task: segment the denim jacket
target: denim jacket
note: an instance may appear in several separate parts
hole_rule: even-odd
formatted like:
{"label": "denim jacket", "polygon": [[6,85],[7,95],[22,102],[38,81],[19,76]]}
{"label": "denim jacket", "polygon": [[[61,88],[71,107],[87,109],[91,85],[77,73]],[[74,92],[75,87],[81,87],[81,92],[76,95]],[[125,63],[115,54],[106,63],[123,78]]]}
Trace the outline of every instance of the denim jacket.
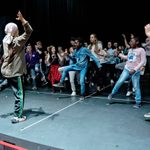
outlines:
{"label": "denim jacket", "polygon": [[101,67],[100,60],[93,55],[90,51],[90,50],[84,47],[81,47],[79,50],[75,49],[75,50],[72,57],[76,59],[76,65],[82,68],[89,66],[88,65],[89,58],[91,58],[96,64],[99,69]]}

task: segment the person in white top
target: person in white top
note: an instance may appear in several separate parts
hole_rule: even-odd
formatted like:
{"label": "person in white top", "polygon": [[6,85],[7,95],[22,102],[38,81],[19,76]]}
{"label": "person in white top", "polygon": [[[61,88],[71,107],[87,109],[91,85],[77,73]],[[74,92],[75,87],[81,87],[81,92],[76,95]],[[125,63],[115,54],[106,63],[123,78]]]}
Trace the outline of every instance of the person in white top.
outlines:
{"label": "person in white top", "polygon": [[[96,34],[95,33],[91,33],[93,34],[90,34],[90,43],[87,48],[88,48],[93,55],[101,61],[101,64],[103,60],[100,60],[99,55],[97,55],[101,53],[99,52],[103,49],[103,45],[101,41],[99,40],[98,39]],[[88,64],[88,71],[86,76],[87,78],[88,87],[91,87],[95,85],[95,81],[97,84],[97,67],[94,61],[90,58]]]}

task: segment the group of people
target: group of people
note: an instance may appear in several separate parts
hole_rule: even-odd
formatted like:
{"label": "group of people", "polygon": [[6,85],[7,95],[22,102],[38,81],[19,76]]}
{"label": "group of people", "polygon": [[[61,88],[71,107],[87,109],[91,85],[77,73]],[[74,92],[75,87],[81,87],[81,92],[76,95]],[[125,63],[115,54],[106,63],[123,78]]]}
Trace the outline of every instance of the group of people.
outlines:
{"label": "group of people", "polygon": [[[24,28],[24,33],[20,35],[19,34],[18,26],[14,23],[8,23],[5,27],[5,31],[6,35],[3,40],[3,50],[4,48],[3,60],[1,70],[2,75],[6,78],[9,84],[12,88],[15,96],[14,116],[10,122],[15,123],[21,122],[26,120],[26,116],[23,115],[24,100],[23,75],[27,73],[26,67],[25,52],[24,47],[31,35],[33,30],[31,26],[27,20],[23,16],[20,11],[18,11],[17,20],[20,20]],[[83,46],[83,42],[81,38],[78,37],[74,39],[72,47],[73,48],[70,55],[67,51],[63,53],[69,58],[70,62],[68,66],[57,68],[61,73],[60,82],[52,85],[55,87],[59,87],[64,88],[64,81],[69,71],[70,77],[74,77],[75,72],[78,71],[80,76],[80,87],[81,99],[83,100],[85,96],[85,91],[86,87],[85,82],[85,77],[88,70],[89,65],[89,61],[92,69],[93,63],[97,65],[97,72],[99,75],[103,74],[103,69],[104,61],[102,56],[106,55],[105,51],[98,51],[103,48],[100,42],[93,48],[92,46],[87,47]],[[141,101],[140,78],[140,74],[147,62],[146,56],[144,48],[139,45],[139,41],[138,37],[134,36],[130,39],[129,45],[130,45],[127,56],[120,53],[116,55],[121,58],[127,60],[125,64],[124,68],[119,78],[108,97],[109,103],[111,104],[114,102],[113,97],[118,91],[122,84],[129,78],[133,79],[132,80],[133,87],[135,91],[135,103],[134,108],[138,108],[141,107]],[[150,24],[145,26],[145,33],[147,37],[145,48],[149,48],[150,30]],[[145,118],[150,118],[150,113],[144,115]],[[76,91],[74,85],[71,85],[72,90]],[[95,57],[95,51],[98,54]],[[76,93],[72,93],[74,96]],[[111,65],[114,60],[110,63]]]}

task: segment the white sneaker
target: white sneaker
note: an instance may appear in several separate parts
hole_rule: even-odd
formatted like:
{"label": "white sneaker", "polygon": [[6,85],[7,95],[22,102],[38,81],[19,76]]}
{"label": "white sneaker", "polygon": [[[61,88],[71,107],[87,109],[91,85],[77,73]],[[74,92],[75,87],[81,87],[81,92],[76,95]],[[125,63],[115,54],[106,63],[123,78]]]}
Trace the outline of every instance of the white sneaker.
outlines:
{"label": "white sneaker", "polygon": [[131,96],[132,92],[133,91],[127,91],[126,96]]}
{"label": "white sneaker", "polygon": [[132,91],[135,92],[135,90],[136,89],[132,88]]}
{"label": "white sneaker", "polygon": [[37,90],[37,88],[38,87],[34,86],[33,85],[32,90]]}
{"label": "white sneaker", "polygon": [[114,84],[114,80],[112,78],[110,81],[111,84]]}
{"label": "white sneaker", "polygon": [[150,112],[149,112],[145,114],[144,113],[144,117],[146,120],[150,120]]}
{"label": "white sneaker", "polygon": [[72,92],[71,96],[76,96],[76,92]]}
{"label": "white sneaker", "polygon": [[21,118],[15,117],[14,116],[11,120],[12,123],[17,123],[25,121],[27,119],[26,116],[22,116]]}
{"label": "white sneaker", "polygon": [[68,79],[68,77],[65,77],[65,81],[69,80]]}

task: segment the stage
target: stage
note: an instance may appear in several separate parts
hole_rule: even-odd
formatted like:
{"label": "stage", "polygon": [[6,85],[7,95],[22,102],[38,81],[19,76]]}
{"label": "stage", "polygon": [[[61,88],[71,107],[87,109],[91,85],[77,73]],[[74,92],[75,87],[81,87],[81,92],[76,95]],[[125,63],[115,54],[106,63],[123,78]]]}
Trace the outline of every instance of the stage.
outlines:
{"label": "stage", "polygon": [[[18,142],[20,146],[25,146],[23,147],[32,150],[48,150],[48,146],[50,150],[121,150],[149,150],[150,144],[150,122],[144,120],[144,114],[150,111],[150,102],[148,97],[143,98],[143,104],[141,108],[137,109],[133,108],[133,102],[132,98],[127,98],[121,92],[119,96],[118,94],[116,97],[117,102],[111,105],[108,105],[107,94],[106,92],[101,95],[95,95],[84,100],[80,100],[78,96],[76,97],[70,97],[69,94],[65,94],[57,92],[53,94],[48,88],[40,89],[36,90],[38,91],[33,91],[29,89],[26,89],[26,96],[25,100],[24,113],[27,117],[27,121],[16,124],[12,124],[10,120],[12,116],[14,104],[14,97],[11,89],[9,87],[0,93],[0,139],[1,141],[4,135],[11,137],[11,141],[7,141],[14,143],[13,141],[13,137],[22,140],[22,142]],[[36,146],[34,147],[31,143],[40,144],[45,146],[45,149]]]}

